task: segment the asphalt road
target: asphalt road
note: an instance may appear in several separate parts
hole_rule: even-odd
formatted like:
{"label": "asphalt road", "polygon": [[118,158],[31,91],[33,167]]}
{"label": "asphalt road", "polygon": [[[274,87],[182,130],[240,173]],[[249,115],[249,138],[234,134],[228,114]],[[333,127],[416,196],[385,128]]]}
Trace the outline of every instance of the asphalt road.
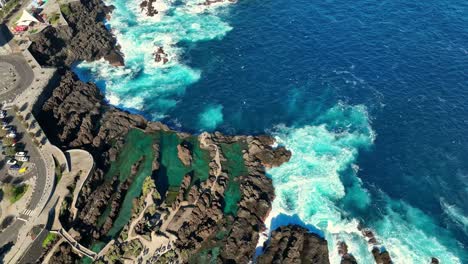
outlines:
{"label": "asphalt road", "polygon": [[17,95],[21,93],[30,86],[34,79],[34,74],[31,68],[28,64],[24,57],[20,54],[14,54],[12,55],[0,56],[0,62],[5,62],[10,64],[14,67],[20,78],[16,88],[4,93],[0,95],[0,101],[3,102],[14,99]]}
{"label": "asphalt road", "polygon": [[[8,115],[13,118],[10,124],[16,127],[18,136],[19,138],[18,143],[23,143],[30,159],[36,166],[34,173],[26,176],[27,177],[36,176],[36,183],[29,203],[26,209],[33,211],[38,204],[45,188],[46,180],[46,168],[37,148],[33,143],[31,138],[26,129],[16,117],[14,112],[12,110],[8,110]],[[31,68],[27,63],[22,55],[10,55],[6,56],[0,56],[0,61],[6,62],[14,66],[20,78],[16,88],[0,95],[0,101],[4,102],[12,100],[19,94],[26,90],[30,86],[34,79],[34,74]],[[20,219],[16,219],[13,223],[0,233],[0,247],[11,241],[15,242],[21,229],[26,223]],[[29,216],[19,212],[21,218],[28,220]]]}
{"label": "asphalt road", "polygon": [[[23,143],[25,147],[25,151],[30,158],[30,162],[34,163],[36,167],[32,173],[27,175],[27,179],[32,176],[36,176],[36,181],[34,190],[29,204],[27,208],[33,210],[37,205],[41,197],[45,187],[46,181],[46,168],[44,163],[37,148],[34,144],[31,137],[24,126],[20,123],[14,112],[12,110],[8,110],[8,115],[14,117],[12,122],[10,124],[16,127],[18,136],[20,140],[18,142]],[[40,136],[44,136],[43,134]]]}

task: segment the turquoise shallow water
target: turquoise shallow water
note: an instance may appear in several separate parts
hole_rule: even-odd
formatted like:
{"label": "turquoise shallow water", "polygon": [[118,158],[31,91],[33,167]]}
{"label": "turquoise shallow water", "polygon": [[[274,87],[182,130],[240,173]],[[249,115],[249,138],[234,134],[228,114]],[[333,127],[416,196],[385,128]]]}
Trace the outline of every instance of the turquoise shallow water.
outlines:
{"label": "turquoise shallow water", "polygon": [[[139,12],[139,1],[109,0],[116,8],[108,24],[116,35],[125,57],[126,67],[114,68],[104,62],[82,63],[75,69],[82,79],[96,81],[111,103],[185,131],[218,130],[228,133],[271,133],[293,152],[292,161],[270,171],[277,195],[273,212],[281,215],[273,222],[300,221],[312,229],[317,228],[328,238],[332,263],[339,262],[334,242],[343,238],[361,263],[369,263],[369,248],[356,229],[358,220],[374,229],[379,240],[389,251],[396,263],[428,263],[431,256],[437,257],[444,263],[467,263],[468,207],[465,201],[468,196],[468,125],[467,121],[468,75],[468,2],[455,0],[412,2],[405,1],[337,0],[322,2],[273,0],[268,2],[255,0],[241,1],[234,5],[207,9],[200,8],[197,0],[161,1],[165,14],[158,18],[146,18]],[[156,64],[150,54],[161,45],[171,60],[164,66]]]}

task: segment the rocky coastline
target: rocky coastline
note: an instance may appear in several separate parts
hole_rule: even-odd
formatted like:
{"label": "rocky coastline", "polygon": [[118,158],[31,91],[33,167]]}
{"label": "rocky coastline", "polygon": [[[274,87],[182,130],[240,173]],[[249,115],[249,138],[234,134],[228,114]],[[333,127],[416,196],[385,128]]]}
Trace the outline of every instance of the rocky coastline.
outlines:
{"label": "rocky coastline", "polygon": [[[77,202],[78,214],[75,218],[68,214],[61,216],[62,224],[71,231],[81,244],[91,247],[98,241],[114,242],[98,260],[105,263],[116,263],[115,259],[155,261],[172,263],[205,263],[209,260],[219,263],[247,263],[253,259],[259,236],[265,229],[264,221],[271,209],[274,193],[272,182],[266,175],[266,169],[278,166],[289,160],[291,153],[283,147],[273,148],[274,140],[271,136],[228,136],[217,132],[198,136],[172,130],[162,123],[149,121],[139,115],[132,114],[109,105],[95,84],[81,82],[71,69],[72,65],[79,61],[92,61],[104,59],[114,66],[124,65],[124,58],[119,51],[115,37],[107,30],[102,20],[112,12],[112,7],[107,7],[99,0],[82,0],[68,4],[72,13],[65,16],[70,26],[49,27],[34,36],[29,50],[43,66],[57,67],[60,77],[56,85],[51,86],[46,99],[35,107],[38,111],[37,118],[51,142],[64,150],[72,148],[84,149],[91,153],[96,163],[94,172],[83,187]],[[192,142],[208,153],[209,161],[206,179],[199,179],[192,170],[184,175],[177,190],[161,192],[158,185],[158,178],[162,170],[167,170],[161,157],[165,150],[161,139],[155,140],[151,146],[153,153],[151,171],[148,176],[150,188],[135,199],[130,220],[112,240],[108,235],[118,217],[124,201],[148,157],[142,156],[131,167],[127,180],[120,182],[118,174],[109,179],[107,175],[126,147],[127,135],[136,130],[153,137],[162,133],[170,134],[182,142],[176,146],[176,157],[186,169],[198,162]],[[273,231],[262,255],[258,259],[258,263],[329,263],[327,241],[298,226],[288,225]],[[66,244],[62,244],[52,258],[53,263],[75,263],[81,258]],[[171,243],[164,247],[164,254],[147,252],[146,244],[151,244],[154,237],[165,238]],[[342,257],[342,263],[358,263],[348,251],[344,241],[337,246]],[[372,252],[377,263],[392,263],[388,253],[376,247]],[[160,47],[155,53],[155,61],[167,63],[167,56]],[[369,237],[369,244],[376,244],[370,231],[363,230],[363,236]],[[155,1],[143,1],[141,8],[148,8]],[[225,209],[233,206],[234,213]],[[234,164],[242,164],[240,171]],[[206,1],[211,4],[223,1]],[[236,198],[232,204],[231,197]]]}
{"label": "rocky coastline", "polygon": [[[74,220],[68,213],[61,217],[62,223],[82,244],[90,246],[95,241],[104,239],[117,217],[124,198],[128,191],[132,181],[128,181],[118,185],[115,177],[109,181],[105,181],[105,175],[118,157],[125,143],[125,137],[133,128],[149,133],[161,131],[175,133],[180,139],[191,135],[173,131],[163,124],[146,120],[141,116],[128,113],[107,104],[98,88],[94,84],[81,82],[71,70],[71,66],[78,61],[92,61],[104,58],[114,65],[123,65],[124,61],[116,46],[116,40],[103,24],[102,20],[112,9],[103,5],[99,0],[83,0],[70,4],[71,13],[66,16],[69,26],[56,28],[49,27],[31,39],[30,51],[43,66],[58,67],[60,75],[59,81],[52,89],[42,105],[37,106],[38,120],[52,143],[63,149],[80,148],[89,151],[95,159],[96,167],[81,191],[77,204],[79,212]],[[229,170],[221,169],[219,175],[215,175],[219,165],[210,161],[208,178],[205,182],[191,183],[191,174],[185,175],[176,199],[171,205],[162,202],[163,198],[156,200],[157,210],[163,212],[188,204],[185,208],[178,210],[174,217],[182,221],[172,221],[166,228],[166,233],[177,238],[171,253],[162,256],[173,255],[184,262],[196,262],[203,261],[207,255],[224,263],[246,263],[252,259],[260,232],[265,229],[263,222],[271,208],[274,192],[271,180],[265,176],[265,168],[277,166],[289,160],[290,152],[282,147],[272,148],[274,140],[267,136],[224,136],[220,132],[206,135],[205,143],[211,157],[215,156],[214,150],[237,144],[244,146],[240,155],[245,164],[246,172],[235,179],[240,191],[240,197],[237,203],[238,207],[236,214],[226,214],[223,209],[227,195],[226,188],[233,179]],[[57,263],[74,263],[81,257],[73,253],[69,245],[63,243],[50,261]],[[178,155],[186,167],[192,163],[193,154],[186,145],[180,145]],[[123,252],[129,243],[119,236],[108,254]],[[151,214],[146,214],[136,226],[134,232],[145,236],[145,221],[150,221]],[[109,203],[111,209],[102,226],[96,224]],[[156,174],[161,164],[156,155],[153,162],[153,175]],[[141,164],[141,160],[132,166],[131,176],[136,174]],[[223,164],[229,160],[221,150],[219,156]],[[222,253],[215,256],[212,249],[221,248]],[[103,261],[109,261],[109,255],[103,255]],[[127,224],[121,233],[129,232]],[[159,151],[160,146],[155,144],[153,148]]]}

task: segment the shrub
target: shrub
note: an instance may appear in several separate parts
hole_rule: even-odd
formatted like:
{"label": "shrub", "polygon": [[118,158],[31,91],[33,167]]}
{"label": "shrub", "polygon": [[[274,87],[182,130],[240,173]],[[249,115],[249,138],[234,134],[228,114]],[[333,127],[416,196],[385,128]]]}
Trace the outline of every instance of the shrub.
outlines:
{"label": "shrub", "polygon": [[52,23],[53,25],[57,24],[57,23],[60,18],[60,14],[56,13],[55,13],[51,14],[49,21],[51,25]]}
{"label": "shrub", "polygon": [[5,153],[8,156],[14,156],[16,153],[16,148],[12,146],[8,146],[7,148],[6,146]]}
{"label": "shrub", "polygon": [[71,14],[71,10],[69,6],[70,5],[65,4],[61,4],[60,6],[60,10],[64,16],[69,16]]}
{"label": "shrub", "polygon": [[53,233],[48,233],[48,234],[44,240],[43,239],[42,246],[44,248],[46,248],[56,240],[57,236],[57,234]]}
{"label": "shrub", "polygon": [[5,184],[4,183],[3,190],[6,196],[12,204],[16,202],[22,198],[27,191],[29,186],[25,184],[17,185],[13,185],[9,183]]}

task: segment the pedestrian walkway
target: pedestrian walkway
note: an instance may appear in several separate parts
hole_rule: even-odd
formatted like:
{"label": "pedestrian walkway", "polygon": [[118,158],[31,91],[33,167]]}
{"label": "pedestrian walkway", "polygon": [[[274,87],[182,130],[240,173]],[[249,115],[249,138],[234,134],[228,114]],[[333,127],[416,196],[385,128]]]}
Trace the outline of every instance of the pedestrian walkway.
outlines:
{"label": "pedestrian walkway", "polygon": [[29,209],[27,209],[23,211],[22,214],[28,216],[30,216],[32,214],[33,210]]}

